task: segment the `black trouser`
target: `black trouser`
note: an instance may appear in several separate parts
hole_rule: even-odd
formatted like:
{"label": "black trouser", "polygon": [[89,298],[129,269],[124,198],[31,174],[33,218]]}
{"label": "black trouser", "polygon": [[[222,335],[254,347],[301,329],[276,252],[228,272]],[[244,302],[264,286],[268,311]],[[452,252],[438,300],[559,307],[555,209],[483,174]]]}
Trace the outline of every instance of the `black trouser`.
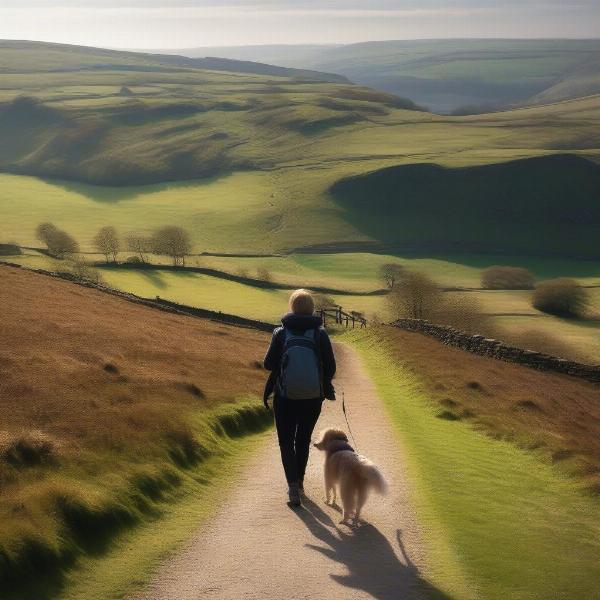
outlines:
{"label": "black trouser", "polygon": [[321,411],[322,399],[306,400],[292,400],[276,396],[274,403],[274,413],[283,466],[288,484],[303,482],[310,449],[311,436]]}

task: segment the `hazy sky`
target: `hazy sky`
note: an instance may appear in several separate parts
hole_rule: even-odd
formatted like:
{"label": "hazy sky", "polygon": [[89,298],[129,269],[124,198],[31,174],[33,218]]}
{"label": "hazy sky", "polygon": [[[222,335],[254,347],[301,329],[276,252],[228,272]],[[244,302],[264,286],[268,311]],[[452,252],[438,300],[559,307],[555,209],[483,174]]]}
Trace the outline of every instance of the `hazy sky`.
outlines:
{"label": "hazy sky", "polygon": [[177,48],[199,46],[283,43],[342,43],[371,40],[452,37],[600,37],[600,0],[222,0],[4,0],[0,0],[0,38],[30,39],[122,48]]}

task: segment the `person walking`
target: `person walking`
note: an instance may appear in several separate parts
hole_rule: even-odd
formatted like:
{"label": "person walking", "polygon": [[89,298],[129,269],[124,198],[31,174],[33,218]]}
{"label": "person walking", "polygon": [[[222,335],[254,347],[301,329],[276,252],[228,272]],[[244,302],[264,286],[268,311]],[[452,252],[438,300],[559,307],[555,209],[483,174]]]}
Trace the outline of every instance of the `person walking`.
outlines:
{"label": "person walking", "polygon": [[290,312],[282,318],[282,326],[275,330],[264,360],[264,367],[271,372],[265,389],[264,400],[267,409],[269,396],[274,393],[273,408],[283,467],[288,486],[289,503],[294,506],[300,506],[304,489],[303,482],[309,455],[311,436],[319,417],[324,399],[335,400],[335,391],[331,383],[336,371],[336,363],[330,338],[323,327],[322,318],[314,314],[315,308],[313,296],[307,290],[299,289],[292,293],[289,302]]}

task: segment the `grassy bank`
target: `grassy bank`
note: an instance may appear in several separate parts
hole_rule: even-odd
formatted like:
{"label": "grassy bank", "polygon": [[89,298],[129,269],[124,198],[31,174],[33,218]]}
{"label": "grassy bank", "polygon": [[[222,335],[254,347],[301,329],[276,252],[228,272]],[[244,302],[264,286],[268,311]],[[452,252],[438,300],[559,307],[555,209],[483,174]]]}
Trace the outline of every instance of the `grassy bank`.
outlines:
{"label": "grassy bank", "polygon": [[[3,307],[3,345],[0,349],[0,401],[4,409],[0,436],[0,588],[13,590],[14,598],[38,600],[69,592],[69,573],[84,563],[103,557],[124,532],[123,540],[149,520],[156,520],[174,500],[195,496],[201,501],[207,484],[224,480],[244,435],[265,430],[271,419],[257,398],[265,378],[258,366],[267,338],[263,333],[157,311],[60,280],[4,266],[0,270],[0,301]],[[120,571],[130,584],[145,567],[154,555],[149,548],[127,555],[128,571]],[[157,548],[161,553],[184,534],[183,528],[163,537]],[[93,585],[126,585],[107,576]],[[208,499],[197,515],[211,507]],[[87,597],[104,598],[100,592]]]}
{"label": "grassy bank", "polygon": [[[425,530],[430,569],[434,583],[457,598],[514,598],[523,599],[556,598],[574,599],[595,597],[600,576],[600,506],[597,499],[581,494],[576,483],[556,468],[542,462],[539,457],[504,441],[495,440],[476,431],[467,423],[435,417],[440,411],[432,403],[423,375],[404,364],[400,351],[394,352],[388,341],[381,339],[376,330],[351,333],[347,338],[355,344],[361,353],[396,426],[407,454],[407,467],[415,484],[415,501]],[[502,379],[502,364],[498,365],[498,378]]]}

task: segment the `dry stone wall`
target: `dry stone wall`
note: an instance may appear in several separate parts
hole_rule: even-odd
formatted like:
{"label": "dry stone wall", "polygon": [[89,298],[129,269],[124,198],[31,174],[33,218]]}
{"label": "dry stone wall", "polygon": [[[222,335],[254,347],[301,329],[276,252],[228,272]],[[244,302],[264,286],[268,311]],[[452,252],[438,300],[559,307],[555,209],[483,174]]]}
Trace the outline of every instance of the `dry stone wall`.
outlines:
{"label": "dry stone wall", "polygon": [[482,335],[472,335],[450,327],[432,323],[426,320],[405,318],[397,320],[390,325],[408,331],[418,332],[433,337],[446,345],[455,347],[476,354],[523,365],[540,370],[569,375],[600,384],[600,365],[592,365],[580,363],[534,351],[508,345],[498,340],[487,338]]}
{"label": "dry stone wall", "polygon": [[0,261],[0,266],[8,266],[38,273],[44,275],[69,281],[81,286],[95,289],[108,294],[119,297],[125,300],[171,313],[184,314],[215,321],[236,326],[252,328],[267,332],[271,332],[275,329],[276,325],[261,321],[246,318],[235,315],[180,304],[163,299],[158,296],[152,299],[142,297],[79,278],[70,273],[64,272],[53,272],[40,269],[25,267],[19,264],[4,261]]}

